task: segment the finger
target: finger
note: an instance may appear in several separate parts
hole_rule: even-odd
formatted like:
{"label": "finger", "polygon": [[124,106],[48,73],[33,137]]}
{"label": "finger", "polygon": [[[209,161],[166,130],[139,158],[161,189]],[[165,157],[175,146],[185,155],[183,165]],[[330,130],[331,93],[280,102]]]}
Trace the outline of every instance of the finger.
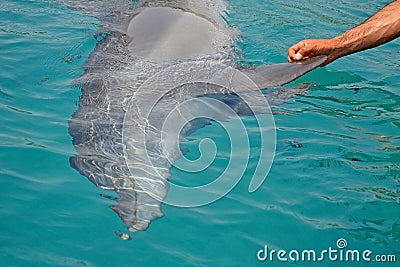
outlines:
{"label": "finger", "polygon": [[304,56],[299,52],[297,52],[294,57],[293,59],[296,60],[300,60],[304,58]]}
{"label": "finger", "polygon": [[299,43],[294,45],[288,49],[288,54],[289,58],[294,59],[296,54],[301,48],[301,43]]}
{"label": "finger", "polygon": [[288,49],[288,56],[293,60],[299,60],[304,59],[307,53],[307,48],[308,44],[307,40],[304,40],[294,45]]}

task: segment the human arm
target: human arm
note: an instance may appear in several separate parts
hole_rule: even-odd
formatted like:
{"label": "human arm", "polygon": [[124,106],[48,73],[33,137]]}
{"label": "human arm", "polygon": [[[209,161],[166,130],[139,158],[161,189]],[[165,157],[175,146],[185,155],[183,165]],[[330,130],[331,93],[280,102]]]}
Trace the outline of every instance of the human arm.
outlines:
{"label": "human arm", "polygon": [[331,39],[314,39],[304,40],[294,45],[288,49],[288,60],[291,62],[319,55],[327,55],[328,59],[324,64],[328,64],[341,57],[361,51],[375,47],[390,41],[400,36],[400,0],[396,0],[383,8],[363,23],[349,30],[342,34]]}

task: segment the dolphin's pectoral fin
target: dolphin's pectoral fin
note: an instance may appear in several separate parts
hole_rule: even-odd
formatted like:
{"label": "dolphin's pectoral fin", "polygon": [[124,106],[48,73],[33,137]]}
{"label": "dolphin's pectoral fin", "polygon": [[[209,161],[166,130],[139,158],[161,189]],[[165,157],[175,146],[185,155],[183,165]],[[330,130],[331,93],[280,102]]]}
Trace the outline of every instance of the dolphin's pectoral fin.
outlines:
{"label": "dolphin's pectoral fin", "polygon": [[322,65],[326,60],[328,56],[322,55],[324,56],[317,56],[312,58],[299,61],[295,63],[284,63],[269,65],[263,65],[255,67],[251,67],[242,69],[240,71],[248,76],[260,89],[264,89],[270,87],[274,87],[283,85],[292,81],[312,70]]}

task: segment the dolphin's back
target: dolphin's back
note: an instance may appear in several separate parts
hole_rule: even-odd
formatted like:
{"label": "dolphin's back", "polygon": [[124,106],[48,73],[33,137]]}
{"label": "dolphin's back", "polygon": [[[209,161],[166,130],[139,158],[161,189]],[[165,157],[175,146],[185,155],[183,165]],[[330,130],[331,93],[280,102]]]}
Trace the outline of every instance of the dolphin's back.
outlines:
{"label": "dolphin's back", "polygon": [[[67,5],[96,17],[100,20],[100,26],[97,45],[84,66],[85,73],[77,81],[81,88],[82,94],[79,100],[78,108],[69,122],[69,132],[72,137],[76,153],[70,160],[71,166],[85,176],[98,187],[102,189],[113,190],[118,194],[117,205],[111,207],[133,231],[146,229],[151,221],[163,215],[160,209],[160,200],[165,197],[167,190],[166,180],[169,176],[170,161],[162,158],[162,152],[156,143],[152,149],[153,161],[158,163],[156,167],[163,171],[161,180],[145,168],[141,158],[149,147],[129,151],[129,170],[125,157],[122,137],[124,116],[134,94],[145,81],[167,67],[183,61],[195,61],[201,58],[205,61],[221,61],[221,65],[231,61],[229,53],[235,37],[234,30],[230,31],[222,16],[224,5],[223,1],[138,1],[134,2],[126,0],[115,1],[63,0]],[[157,198],[150,197],[136,182],[144,178],[153,182],[158,179],[158,187],[153,192]],[[198,26],[203,35],[201,39],[192,30],[190,36],[185,37],[179,30],[185,23],[192,27]],[[134,139],[140,128],[131,127],[127,138]],[[161,27],[163,32],[157,31],[157,26]],[[191,46],[192,41],[196,41],[195,45]],[[142,166],[135,169],[131,166]],[[138,99],[134,101],[147,101]],[[179,52],[186,46],[183,52]]]}

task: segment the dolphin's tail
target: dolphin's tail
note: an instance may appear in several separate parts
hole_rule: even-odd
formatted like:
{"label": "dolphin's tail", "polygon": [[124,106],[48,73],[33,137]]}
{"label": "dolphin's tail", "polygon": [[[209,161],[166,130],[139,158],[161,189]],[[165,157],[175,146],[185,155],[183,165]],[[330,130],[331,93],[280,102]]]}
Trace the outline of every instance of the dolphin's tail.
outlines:
{"label": "dolphin's tail", "polygon": [[120,196],[116,199],[117,205],[109,206],[113,210],[120,216],[124,223],[128,226],[130,231],[133,232],[140,230],[146,230],[152,221],[163,216],[160,206],[160,202],[150,196],[140,188],[134,184],[133,180],[127,168],[117,169],[117,165],[121,166],[121,164],[113,164],[111,160],[103,157],[97,157],[93,155],[81,156],[71,156],[70,161],[71,166],[85,176],[99,188],[109,190],[114,190]]}
{"label": "dolphin's tail", "polygon": [[156,200],[147,194],[143,192],[139,192],[136,190],[123,189],[125,190],[118,190],[117,192],[120,197],[117,200],[118,205],[114,205],[110,206],[122,219],[126,225],[128,225],[131,232],[142,230],[146,230],[151,222],[156,219],[163,216],[163,214],[160,208],[160,203]]}

